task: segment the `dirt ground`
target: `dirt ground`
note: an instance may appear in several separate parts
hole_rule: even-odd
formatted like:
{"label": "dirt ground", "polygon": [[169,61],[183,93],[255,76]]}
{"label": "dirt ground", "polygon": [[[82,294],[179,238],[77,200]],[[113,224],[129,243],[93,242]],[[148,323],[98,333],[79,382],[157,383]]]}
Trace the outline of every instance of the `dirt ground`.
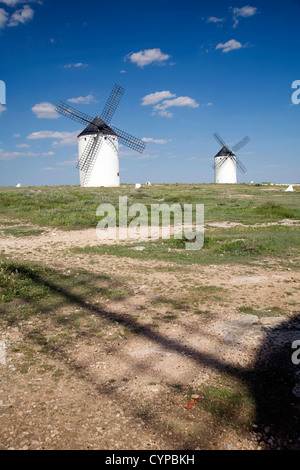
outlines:
{"label": "dirt ground", "polygon": [[[87,301],[78,299],[70,305],[59,307],[63,316],[88,312],[89,322],[102,322],[102,334],[90,336],[81,327],[80,334],[69,332],[73,340],[65,343],[59,341],[45,353],[39,344],[31,343],[31,360],[24,371],[29,338],[39,325],[39,317],[1,330],[0,339],[6,343],[6,365],[1,365],[0,400],[0,445],[2,449],[247,449],[290,448],[298,446],[297,439],[286,436],[271,422],[265,422],[259,411],[258,397],[247,371],[254,369],[262,355],[270,333],[291,321],[299,311],[299,271],[281,266],[280,261],[264,259],[254,265],[181,265],[166,262],[72,253],[70,248],[99,244],[94,229],[70,232],[46,229],[42,235],[22,238],[0,235],[0,248],[10,257],[42,263],[62,273],[77,269],[95,274],[111,276],[131,293],[125,300],[111,299]],[[223,390],[235,388],[245,405],[221,413],[209,404],[211,388]],[[279,344],[289,345],[300,336],[299,328],[287,327],[277,339]],[[54,327],[50,317],[42,323],[46,338],[60,337],[64,327]],[[256,306],[260,313],[241,311],[241,306]],[[189,411],[184,407],[196,396],[199,400]],[[178,304],[181,298],[191,298],[187,306]],[[294,409],[299,407],[295,396]]]}

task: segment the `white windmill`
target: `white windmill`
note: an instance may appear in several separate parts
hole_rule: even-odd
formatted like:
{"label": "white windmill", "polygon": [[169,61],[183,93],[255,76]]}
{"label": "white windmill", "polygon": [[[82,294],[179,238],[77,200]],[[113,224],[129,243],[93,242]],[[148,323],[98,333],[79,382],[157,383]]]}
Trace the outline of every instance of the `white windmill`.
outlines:
{"label": "white windmill", "polygon": [[79,161],[77,167],[80,171],[80,184],[84,187],[116,187],[120,185],[119,166],[119,155],[118,146],[119,142],[132,149],[142,153],[146,144],[141,140],[136,138],[113,126],[109,125],[123,95],[125,90],[118,85],[114,86],[100,117],[97,116],[94,118],[79,111],[60,101],[56,107],[56,111],[62,115],[82,124],[88,124],[86,128],[78,135],[79,155]]}
{"label": "white windmill", "polygon": [[215,171],[215,184],[237,184],[237,167],[241,173],[245,173],[247,170],[239,159],[236,155],[236,152],[246,145],[250,141],[250,137],[246,137],[234,146],[231,150],[220,136],[216,133],[213,135],[222,148],[216,155],[215,154],[213,167]]}

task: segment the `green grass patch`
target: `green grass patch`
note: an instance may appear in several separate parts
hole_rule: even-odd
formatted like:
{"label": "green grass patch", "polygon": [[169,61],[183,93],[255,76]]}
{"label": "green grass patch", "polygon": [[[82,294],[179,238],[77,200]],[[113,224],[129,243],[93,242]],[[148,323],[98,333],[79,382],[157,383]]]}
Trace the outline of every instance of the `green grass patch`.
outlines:
{"label": "green grass patch", "polygon": [[[105,275],[97,275],[84,271],[72,271],[67,274],[39,265],[28,262],[24,263],[5,259],[0,257],[0,319],[5,320],[10,324],[37,314],[42,314],[39,319],[44,320],[50,316],[58,326],[78,327],[80,320],[85,318],[89,315],[88,308],[84,309],[81,304],[92,299],[99,302],[109,299],[116,300],[121,300],[132,294],[123,284]],[[64,306],[70,306],[71,312],[67,314],[62,314],[58,312]],[[44,341],[34,338],[41,346]],[[93,325],[84,324],[92,331]],[[82,308],[74,311],[76,304]],[[32,331],[31,335],[36,334]]]}
{"label": "green grass patch", "polygon": [[17,226],[15,227],[11,227],[4,229],[0,229],[0,234],[2,231],[2,233],[16,237],[22,237],[37,236],[42,234],[44,230],[40,230],[32,229],[26,226]]}
{"label": "green grass patch", "polygon": [[165,240],[151,241],[138,244],[146,248],[142,251],[132,250],[132,244],[124,244],[89,246],[74,249],[75,253],[95,254],[102,255],[104,254],[143,260],[158,260],[183,264],[211,264],[234,263],[250,263],[262,257],[284,258],[287,263],[289,258],[293,260],[299,253],[300,245],[300,227],[272,226],[267,227],[243,228],[239,227],[223,230],[206,231],[204,246],[201,250],[191,251],[187,251],[183,246],[179,248],[178,240]]}
{"label": "green grass patch", "polygon": [[258,316],[259,318],[264,317],[271,317],[271,316],[275,317],[285,315],[285,312],[277,306],[269,307],[261,309],[257,307],[247,306],[242,306],[237,309],[237,310],[242,313],[254,315]]}
{"label": "green grass patch", "polygon": [[118,188],[82,188],[74,186],[39,187],[18,188],[0,187],[0,216],[24,222],[30,222],[38,226],[57,227],[68,230],[95,227],[100,219],[96,217],[97,207],[103,203],[109,203],[118,208],[119,196],[127,196],[129,205],[136,203],[144,203],[149,209],[154,204],[205,204],[205,221],[227,221],[251,224],[277,221],[283,218],[300,219],[300,191],[296,187],[294,193],[285,193],[283,187],[266,187],[251,185],[223,185],[205,184],[193,185],[183,184],[181,185],[153,185],[146,190],[136,191],[133,185],[122,185]]}

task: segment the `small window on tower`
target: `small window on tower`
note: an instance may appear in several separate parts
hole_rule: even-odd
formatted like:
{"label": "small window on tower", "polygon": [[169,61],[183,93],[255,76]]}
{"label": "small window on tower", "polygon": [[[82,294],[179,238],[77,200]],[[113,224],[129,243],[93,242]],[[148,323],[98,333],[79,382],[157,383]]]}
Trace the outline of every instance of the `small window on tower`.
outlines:
{"label": "small window on tower", "polygon": [[119,177],[119,173],[117,173],[118,178]]}

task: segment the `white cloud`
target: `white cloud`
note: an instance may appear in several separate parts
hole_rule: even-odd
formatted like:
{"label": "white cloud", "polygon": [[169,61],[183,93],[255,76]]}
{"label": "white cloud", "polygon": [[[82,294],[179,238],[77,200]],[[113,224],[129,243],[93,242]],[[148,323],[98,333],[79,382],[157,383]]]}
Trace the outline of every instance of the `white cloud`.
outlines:
{"label": "white cloud", "polygon": [[212,16],[208,18],[207,19],[207,23],[212,23],[219,24],[217,23],[222,23],[226,20],[224,18],[220,18]]}
{"label": "white cloud", "polygon": [[28,5],[24,5],[23,9],[17,10],[12,14],[12,15],[9,21],[8,26],[11,27],[17,26],[20,24],[25,24],[34,18],[34,10]]}
{"label": "white cloud", "polygon": [[89,94],[91,95],[89,95],[85,97],[79,96],[81,97],[75,98],[68,99],[68,102],[76,104],[89,104],[96,101],[93,95]]}
{"label": "white cloud", "polygon": [[134,53],[132,53],[126,56],[125,60],[128,58],[132,64],[133,63],[142,68],[143,67],[152,64],[162,64],[170,58],[170,55],[166,54],[163,53],[160,48],[157,48],[153,49],[148,49],[144,50]]}
{"label": "white cloud", "polygon": [[2,8],[0,8],[0,29],[4,28],[6,26],[8,19],[9,16],[7,12]]}
{"label": "white cloud", "polygon": [[27,138],[28,140],[51,139],[55,140],[54,141],[52,145],[54,148],[60,147],[77,145],[77,135],[81,132],[79,131],[69,132],[47,131],[41,131],[30,134]]}
{"label": "white cloud", "polygon": [[10,27],[18,26],[20,24],[25,24],[32,20],[34,16],[35,12],[28,3],[35,3],[42,4],[42,0],[2,0],[0,3],[4,3],[8,7],[14,8],[18,4],[27,3],[23,7],[19,9],[14,11],[11,16],[4,8],[0,8],[0,29],[1,29],[7,26]]}
{"label": "white cloud", "polygon": [[156,104],[165,99],[174,98],[177,96],[169,91],[163,91],[161,92],[157,92],[147,95],[146,96],[142,98],[142,103],[141,103],[143,106],[152,105]]}
{"label": "white cloud", "polygon": [[236,28],[239,22],[240,18],[245,18],[253,16],[258,13],[258,8],[247,5],[241,8],[233,8],[233,13],[234,23],[233,27]]}
{"label": "white cloud", "polygon": [[135,160],[140,160],[155,159],[159,158],[159,155],[143,154],[139,155],[136,159],[135,157]]}
{"label": "white cloud", "polygon": [[159,115],[163,117],[172,118],[174,116],[173,113],[170,112],[165,109],[161,106],[158,105],[154,108],[153,115],[156,114],[157,111]]}
{"label": "white cloud", "polygon": [[55,108],[51,103],[47,102],[41,102],[43,103],[36,104],[32,109],[33,113],[35,114],[37,118],[42,119],[57,119],[59,116],[57,112],[56,113]]}
{"label": "white cloud", "polygon": [[7,110],[8,109],[4,106],[0,104],[0,116],[1,116],[3,112]]}
{"label": "white cloud", "polygon": [[19,138],[22,136],[20,134],[16,133],[12,135],[14,136],[12,137]]}
{"label": "white cloud", "polygon": [[164,144],[168,143],[169,141],[164,139],[160,139],[148,138],[145,137],[141,140],[146,143]]}
{"label": "white cloud", "polygon": [[5,3],[7,6],[12,7],[13,7],[20,3],[24,3],[28,4],[31,3],[35,3],[42,4],[42,1],[40,0],[1,0],[0,4],[1,3]]}
{"label": "white cloud", "polygon": [[171,118],[172,116],[173,118],[173,113],[167,110],[172,107],[181,107],[198,108],[199,104],[192,98],[186,96],[182,96],[171,100],[164,100],[161,104],[157,104],[154,108],[154,115],[157,111],[160,116]]}
{"label": "white cloud", "polygon": [[83,68],[88,66],[89,65],[80,62],[78,63],[68,64],[63,67],[67,69],[74,68]]}
{"label": "white cloud", "polygon": [[136,152],[131,150],[124,150],[122,149],[122,145],[120,145],[119,148],[120,149],[119,152],[119,156],[120,158],[125,157],[134,157],[136,156]]}
{"label": "white cloud", "polygon": [[47,167],[42,169],[44,170],[42,171],[61,171],[61,170],[60,168]]}
{"label": "white cloud", "polygon": [[49,151],[49,152],[42,153],[43,158],[44,157],[53,156],[55,155],[53,151]]}
{"label": "white cloud", "polygon": [[121,70],[120,73],[122,74],[126,74],[128,72],[125,70]]}
{"label": "white cloud", "polygon": [[64,166],[73,166],[77,164],[78,162],[78,158],[77,158],[75,159],[74,159],[58,162],[57,165]]}
{"label": "white cloud", "polygon": [[242,48],[245,47],[240,42],[233,39],[232,39],[227,42],[223,44],[221,43],[216,46],[216,50],[221,49],[222,49],[223,53],[226,53],[233,50],[237,50]]}
{"label": "white cloud", "polygon": [[20,144],[16,145],[16,148],[22,149],[23,148],[30,148],[30,145],[28,144]]}
{"label": "white cloud", "polygon": [[161,105],[157,106],[162,106],[167,109],[167,108],[174,107],[184,107],[197,108],[200,106],[199,105],[194,99],[187,96],[182,96],[171,100],[167,100],[163,101]]}
{"label": "white cloud", "polygon": [[163,92],[158,92],[147,95],[143,98],[141,105],[145,106],[150,105],[155,105],[153,108],[153,115],[157,113],[162,116],[172,118],[174,114],[167,110],[173,107],[181,107],[198,108],[199,105],[194,99],[187,96],[176,97],[176,94],[173,94],[169,91],[161,91]]}
{"label": "white cloud", "polygon": [[12,160],[18,157],[36,157],[40,156],[40,154],[31,152],[24,152],[26,153],[20,152],[6,152],[2,149],[0,149],[0,160]]}

